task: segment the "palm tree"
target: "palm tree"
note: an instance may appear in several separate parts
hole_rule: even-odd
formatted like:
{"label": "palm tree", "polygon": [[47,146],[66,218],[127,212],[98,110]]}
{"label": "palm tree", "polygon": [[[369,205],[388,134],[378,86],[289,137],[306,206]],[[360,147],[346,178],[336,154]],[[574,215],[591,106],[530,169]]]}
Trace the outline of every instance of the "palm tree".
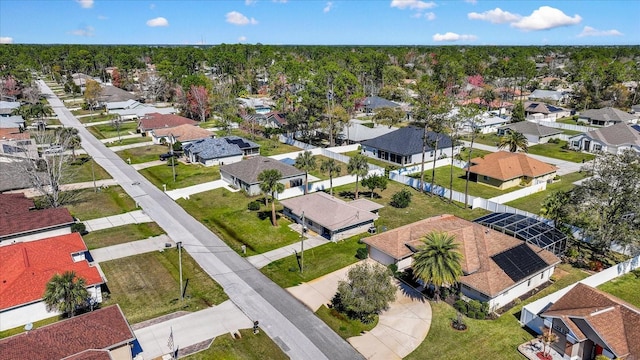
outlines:
{"label": "palm tree", "polygon": [[462,255],[458,250],[459,244],[455,242],[455,237],[445,232],[431,232],[422,239],[424,245],[415,253],[413,267],[414,276],[427,283],[433,284],[435,288],[436,301],[439,299],[439,292],[441,287],[451,285],[457,283],[462,275],[461,263],[462,259]]}
{"label": "palm tree", "polygon": [[77,128],[65,127],[56,129],[58,141],[65,149],[72,149],[72,156],[74,160],[76,156],[75,150],[80,147],[81,141]]}
{"label": "palm tree", "polygon": [[305,181],[304,194],[306,195],[308,191],[308,177],[309,171],[315,170],[317,166],[316,161],[311,151],[305,151],[300,153],[296,159],[295,166],[300,169],[305,171]]}
{"label": "palm tree", "polygon": [[320,168],[322,172],[327,172],[329,176],[330,180],[330,195],[333,196],[333,182],[332,184],[333,177],[341,174],[342,168],[340,164],[338,162],[331,158],[328,159],[324,161],[323,161]]}
{"label": "palm tree", "polygon": [[89,294],[86,288],[86,282],[84,278],[77,277],[74,271],[67,271],[62,274],[55,274],[46,285],[46,289],[44,295],[44,301],[48,311],[55,310],[68,315],[70,318],[74,315],[76,309],[87,302]]}
{"label": "palm tree", "polygon": [[433,149],[434,153],[434,157],[432,167],[432,175],[430,189],[432,194],[434,193],[435,181],[435,171],[439,140],[443,137],[443,132],[445,128],[444,123],[445,119],[441,116],[436,115],[431,118],[428,125],[431,130],[434,134],[434,138],[429,140],[434,145]]}
{"label": "palm tree", "polygon": [[356,177],[355,199],[358,199],[358,186],[359,178],[368,175],[368,162],[365,156],[360,154],[358,154],[352,157],[351,157],[348,164],[347,169],[350,175],[355,175]]}
{"label": "palm tree", "polygon": [[471,162],[473,149],[475,140],[479,132],[477,128],[480,122],[481,121],[479,117],[480,113],[480,109],[472,105],[464,107],[460,110],[463,117],[465,117],[470,124],[471,132],[471,138],[467,162],[465,181],[465,209],[468,205],[468,189],[470,177],[469,167],[471,166]]}
{"label": "palm tree", "polygon": [[522,133],[515,131],[510,131],[500,138],[498,145],[498,149],[508,148],[510,152],[516,152],[519,148],[526,153],[528,150],[528,141],[526,137]]}
{"label": "palm tree", "polygon": [[268,169],[263,171],[258,175],[258,179],[261,183],[260,184],[260,188],[265,194],[265,200],[267,199],[266,194],[270,194],[272,199],[272,222],[273,226],[277,226],[277,221],[275,207],[275,202],[276,194],[284,191],[284,184],[280,183],[282,176],[281,172],[276,169]]}

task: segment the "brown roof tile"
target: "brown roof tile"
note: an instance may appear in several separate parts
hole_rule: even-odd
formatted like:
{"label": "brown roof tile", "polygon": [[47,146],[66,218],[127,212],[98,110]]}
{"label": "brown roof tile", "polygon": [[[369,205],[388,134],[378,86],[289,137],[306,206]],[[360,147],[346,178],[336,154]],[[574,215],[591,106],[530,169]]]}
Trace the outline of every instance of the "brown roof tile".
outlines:
{"label": "brown roof tile", "polygon": [[0,240],[5,237],[16,234],[67,225],[73,223],[74,219],[66,208],[54,208],[38,210],[32,210],[34,207],[34,201],[26,198],[23,194],[0,194]]}
{"label": "brown roof tile", "polygon": [[470,160],[473,164],[469,169],[470,173],[487,176],[498,180],[505,181],[525,176],[533,178],[549,174],[556,172],[558,168],[554,166],[532,158],[522,153],[513,153],[504,151],[500,151]]}
{"label": "brown roof tile", "polygon": [[189,124],[185,124],[170,128],[163,128],[152,130],[156,137],[161,137],[173,135],[175,138],[181,142],[198,140],[212,137],[214,134],[208,130]]}
{"label": "brown roof tile", "polygon": [[28,212],[36,207],[33,200],[25,197],[24,193],[16,193],[14,194],[0,194],[0,216],[3,216],[5,214],[12,214]]}
{"label": "brown roof tile", "polygon": [[144,117],[139,120],[139,127],[142,131],[146,131],[163,128],[171,128],[186,124],[197,125],[198,122],[194,120],[174,114],[170,114],[150,113]]}
{"label": "brown roof tile", "polygon": [[19,128],[0,128],[0,140],[27,140],[30,138],[30,134],[27,132],[21,132],[20,133]]}

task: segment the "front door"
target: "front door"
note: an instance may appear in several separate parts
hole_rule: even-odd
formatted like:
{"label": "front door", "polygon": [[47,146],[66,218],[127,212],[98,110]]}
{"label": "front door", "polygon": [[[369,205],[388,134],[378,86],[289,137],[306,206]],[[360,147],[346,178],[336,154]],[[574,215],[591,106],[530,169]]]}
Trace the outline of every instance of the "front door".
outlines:
{"label": "front door", "polygon": [[584,142],[584,146],[583,150],[585,151],[589,151],[590,149],[590,140],[585,140]]}

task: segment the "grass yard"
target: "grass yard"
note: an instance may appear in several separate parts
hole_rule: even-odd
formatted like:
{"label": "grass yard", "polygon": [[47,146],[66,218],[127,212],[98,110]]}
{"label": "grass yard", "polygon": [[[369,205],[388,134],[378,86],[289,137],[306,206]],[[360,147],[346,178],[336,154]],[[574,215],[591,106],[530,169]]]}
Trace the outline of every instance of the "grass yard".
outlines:
{"label": "grass yard", "polygon": [[568,191],[574,187],[573,182],[583,179],[586,175],[585,173],[575,172],[560,177],[561,180],[547,185],[547,189],[544,191],[535,193],[506,203],[506,205],[510,206],[536,214],[540,214],[541,205],[545,198],[551,194],[558,191]]}
{"label": "grass yard", "polygon": [[[78,117],[78,119],[81,123],[86,124],[88,127],[93,126],[92,123],[106,121],[118,118],[116,114],[102,114],[94,112],[93,116],[86,116]],[[84,110],[75,110],[71,112],[76,115],[76,117],[80,115],[89,114],[89,112]],[[82,114],[75,114],[80,113]]]}
{"label": "grass yard", "polygon": [[[283,154],[287,153],[300,151],[302,149],[286,144],[282,143],[277,140],[267,139],[261,136],[253,136],[246,132],[239,129],[231,129],[231,135],[239,136],[251,141],[260,145],[260,155],[267,157],[269,156]],[[225,136],[224,134],[219,134],[220,137]]]}
{"label": "grass yard", "polygon": [[477,320],[464,317],[464,321],[468,326],[468,331],[460,332],[451,328],[450,324],[451,320],[456,318],[456,310],[444,302],[430,302],[433,315],[430,329],[426,338],[418,348],[405,358],[409,360],[418,359],[482,359],[509,360],[522,358],[518,351],[517,346],[534,338],[533,336],[518,323],[520,311],[524,305],[587,277],[587,273],[562,263],[556,270],[557,281],[551,285],[507,312],[495,320]]}
{"label": "grass yard", "polygon": [[89,250],[109,246],[145,239],[163,234],[165,233],[156,223],[152,222],[151,223],[129,224],[96,231],[92,231],[82,237],[83,238]]}
{"label": "grass yard", "polygon": [[[269,251],[299,241],[299,235],[287,226],[292,223],[285,218],[279,217],[277,227],[271,226],[271,202],[268,207],[263,205],[259,211],[249,211],[247,207],[248,203],[255,200],[263,202],[263,196],[250,198],[240,192],[232,193],[225,189],[217,189],[199,194],[191,195],[189,200],[180,199],[176,202],[198,220],[221,237],[229,246],[238,252],[241,252],[241,246],[245,244],[247,256]],[[281,211],[282,207],[276,204],[276,210]]]}
{"label": "grass yard", "polygon": [[[492,152],[484,150],[482,150],[474,148],[471,152],[471,159],[473,159],[479,157],[484,157],[484,156],[492,153]],[[460,152],[460,159],[465,162],[467,162],[469,158],[469,151],[467,147],[463,147],[463,148]]]}
{"label": "grass yard", "polygon": [[95,175],[95,180],[111,179],[111,177],[101,166],[93,162],[89,156],[85,155],[78,155],[75,160],[71,159],[71,164],[69,168],[69,176],[63,179],[63,184],[68,184],[82,182],[88,182],[93,181]]}
{"label": "grass yard", "polygon": [[257,334],[253,334],[253,329],[240,329],[241,339],[235,339],[229,334],[222,335],[216,338],[208,349],[191,355],[184,358],[186,360],[207,360],[211,359],[226,360],[234,360],[238,359],[249,360],[261,360],[266,358],[274,360],[285,360],[290,359],[262,330]]}
{"label": "grass yard", "polygon": [[125,160],[130,159],[132,164],[144,163],[152,161],[159,160],[159,155],[168,152],[167,147],[162,145],[150,145],[148,146],[140,147],[122,150],[117,152],[120,157]]}
{"label": "grass yard", "polygon": [[[87,128],[91,134],[92,134],[98,139],[104,139],[115,138],[118,136],[118,132],[115,126],[111,124],[102,124],[88,127]],[[130,132],[134,133],[136,132],[137,124],[134,122],[123,122],[120,126],[120,135],[126,135]]]}
{"label": "grass yard", "polygon": [[[396,164],[394,164],[381,160],[373,158],[367,157],[366,158],[368,163],[384,168],[390,170],[400,168],[400,165]],[[350,157],[352,157],[356,155],[361,154],[360,150],[357,150],[349,152],[343,154]],[[346,169],[346,164],[344,167],[344,175],[347,175],[348,173]]]}
{"label": "grass yard", "polygon": [[146,137],[138,136],[134,138],[128,138],[119,140],[117,139],[106,143],[104,144],[108,147],[113,146],[118,146],[148,142],[150,146],[152,143],[153,145],[151,137]]}
{"label": "grass yard", "polygon": [[636,269],[636,272],[632,272],[611,280],[597,287],[601,290],[617,297],[639,308],[640,308],[640,297],[639,293],[640,289],[640,271]]}
{"label": "grass yard", "polygon": [[[57,322],[63,319],[59,316],[54,316],[49,318],[38,321],[33,322],[33,329],[37,329],[46,325],[48,325]],[[15,328],[5,330],[0,332],[0,339],[8,337],[19,334],[25,332],[24,326],[20,326]]]}
{"label": "grass yard", "polygon": [[[325,156],[321,155],[314,155],[314,159],[316,160],[316,169],[310,172],[309,174],[318,178],[322,180],[329,180],[329,172],[323,172],[320,168],[323,162],[329,160],[329,158]],[[336,163],[341,166],[341,174],[334,176],[334,178],[342,176],[347,175],[347,164],[341,162],[336,160]]]}
{"label": "grass yard", "polygon": [[557,144],[551,143],[540,144],[528,147],[528,153],[533,154],[554,158],[562,160],[574,162],[578,163],[591,160],[595,158],[595,155],[576,151],[572,150],[562,149],[568,143],[565,141],[560,141]]}
{"label": "grass yard", "polygon": [[69,203],[64,206],[70,211],[71,215],[83,221],[98,218],[125,213],[136,209],[135,201],[125,193],[121,187],[117,186],[112,186],[105,189],[100,189],[95,193],[93,188],[79,190],[75,191],[75,198]]}
{"label": "grass yard", "polygon": [[175,161],[176,182],[173,181],[173,172],[170,158],[165,164],[140,170],[139,172],[160,189],[163,189],[163,184],[166,184],[167,190],[171,190],[199,184],[220,179],[219,166],[208,167],[198,164],[187,164]]}
{"label": "grass yard", "polygon": [[[491,133],[489,134],[477,134],[475,139],[474,144],[477,143],[492,146],[497,146],[500,140],[500,136],[499,136],[495,133]],[[462,137],[462,140],[469,141],[470,143],[471,139],[471,135],[467,135]]]}
{"label": "grass yard", "polygon": [[314,313],[339,335],[344,339],[356,336],[360,336],[363,331],[369,331],[377,325],[378,321],[378,317],[376,315],[376,320],[368,324],[365,324],[358,320],[350,319],[350,318],[334,309],[330,309],[323,305]]}
{"label": "grass yard", "polygon": [[584,132],[570,130],[562,129],[562,133],[566,135],[572,136],[577,135],[582,133]]}
{"label": "grass yard", "polygon": [[118,303],[129,322],[133,324],[180,310],[197,311],[225,301],[227,297],[220,286],[211,279],[197,264],[185,250],[182,254],[182,266],[184,279],[189,279],[184,302],[180,302],[178,249],[170,249],[137,255],[101,263],[101,267],[108,281],[109,297],[102,305],[106,306]]}

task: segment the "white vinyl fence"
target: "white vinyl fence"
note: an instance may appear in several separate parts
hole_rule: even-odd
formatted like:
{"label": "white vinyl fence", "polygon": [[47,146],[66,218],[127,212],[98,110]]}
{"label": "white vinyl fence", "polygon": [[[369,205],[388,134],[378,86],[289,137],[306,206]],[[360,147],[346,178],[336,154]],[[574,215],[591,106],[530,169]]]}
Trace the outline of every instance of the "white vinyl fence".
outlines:
{"label": "white vinyl fence", "polygon": [[507,193],[488,199],[488,200],[496,203],[501,204],[526,196],[542,191],[546,190],[547,184],[546,182],[542,182],[514,191]]}
{"label": "white vinyl fence", "polygon": [[595,127],[586,126],[570,124],[555,122],[550,121],[546,121],[540,120],[542,121],[536,121],[541,125],[543,125],[549,127],[567,130],[582,132],[587,132],[596,129]]}

